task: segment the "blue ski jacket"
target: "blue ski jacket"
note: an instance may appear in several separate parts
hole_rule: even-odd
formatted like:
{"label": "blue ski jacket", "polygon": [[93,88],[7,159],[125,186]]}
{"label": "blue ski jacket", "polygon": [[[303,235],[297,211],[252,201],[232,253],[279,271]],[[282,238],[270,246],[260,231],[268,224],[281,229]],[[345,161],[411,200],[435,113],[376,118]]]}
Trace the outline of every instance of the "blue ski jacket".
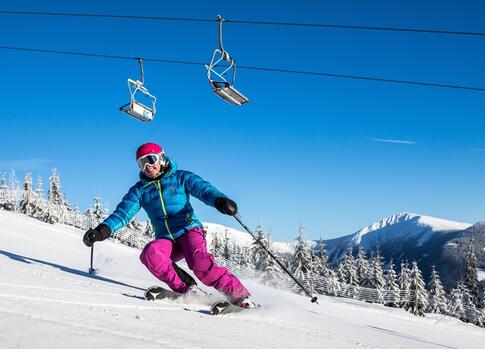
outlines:
{"label": "blue ski jacket", "polygon": [[131,188],[118,205],[113,213],[106,218],[102,223],[107,225],[113,233],[126,226],[141,208],[145,210],[154,228],[156,239],[169,239],[174,240],[182,235],[188,229],[198,226],[202,227],[201,223],[195,215],[189,200],[191,194],[206,204],[214,207],[215,198],[227,197],[211,184],[195,174],[184,170],[179,170],[174,162],[168,158],[170,164],[169,169],[163,176],[152,180],[140,173],[140,180]]}

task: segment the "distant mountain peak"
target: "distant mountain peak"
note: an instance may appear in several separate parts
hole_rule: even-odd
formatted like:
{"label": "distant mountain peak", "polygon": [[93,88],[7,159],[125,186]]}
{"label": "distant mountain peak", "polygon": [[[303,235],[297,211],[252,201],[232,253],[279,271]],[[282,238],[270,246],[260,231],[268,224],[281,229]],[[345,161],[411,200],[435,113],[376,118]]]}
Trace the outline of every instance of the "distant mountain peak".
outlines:
{"label": "distant mountain peak", "polygon": [[365,236],[370,236],[374,232],[378,232],[384,240],[395,238],[399,236],[406,238],[426,231],[431,233],[438,231],[454,231],[467,229],[472,225],[471,224],[458,222],[422,215],[412,212],[402,212],[404,213],[395,214],[383,219],[364,228],[355,233],[351,240],[353,245],[357,245],[361,244],[362,240]]}

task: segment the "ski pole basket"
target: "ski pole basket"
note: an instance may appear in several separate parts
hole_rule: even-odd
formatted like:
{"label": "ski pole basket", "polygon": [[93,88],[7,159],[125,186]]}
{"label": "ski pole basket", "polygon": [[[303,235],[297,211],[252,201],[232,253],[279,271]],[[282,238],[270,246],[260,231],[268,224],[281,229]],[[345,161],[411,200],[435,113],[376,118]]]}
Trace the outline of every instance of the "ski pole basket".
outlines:
{"label": "ski pole basket", "polygon": [[[141,58],[137,58],[140,68],[141,80],[133,80],[129,78],[127,81],[130,94],[130,102],[120,107],[119,110],[125,113],[142,121],[147,122],[151,121],[154,117],[156,112],[156,97],[150,93],[144,85],[144,74],[142,60]],[[137,94],[147,100],[151,105],[151,107],[146,105],[139,101],[136,97]]]}
{"label": "ski pole basket", "polygon": [[249,102],[249,99],[240,92],[234,87],[234,83],[236,75],[236,62],[223,47],[222,38],[222,26],[223,18],[218,15],[219,29],[219,48],[216,48],[212,56],[210,64],[205,66],[207,70],[207,78],[214,92],[215,93],[230,104],[239,105]]}

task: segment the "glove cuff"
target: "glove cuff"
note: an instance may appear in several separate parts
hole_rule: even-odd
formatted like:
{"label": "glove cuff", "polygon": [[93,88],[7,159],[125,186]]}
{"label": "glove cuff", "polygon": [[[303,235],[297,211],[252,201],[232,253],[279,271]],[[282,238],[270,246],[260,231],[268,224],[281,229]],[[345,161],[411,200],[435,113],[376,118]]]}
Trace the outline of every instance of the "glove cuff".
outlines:
{"label": "glove cuff", "polygon": [[109,226],[105,224],[99,224],[95,229],[99,231],[101,233],[102,239],[103,240],[107,239],[111,234],[111,230]]}

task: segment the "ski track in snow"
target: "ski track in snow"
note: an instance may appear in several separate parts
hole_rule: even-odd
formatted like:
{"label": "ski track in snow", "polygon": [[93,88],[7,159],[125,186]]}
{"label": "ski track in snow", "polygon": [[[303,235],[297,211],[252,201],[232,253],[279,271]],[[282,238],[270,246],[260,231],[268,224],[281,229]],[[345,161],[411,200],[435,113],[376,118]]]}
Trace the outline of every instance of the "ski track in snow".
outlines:
{"label": "ski track in snow", "polygon": [[208,314],[209,304],[220,297],[217,292],[204,288],[214,294],[204,299],[149,302],[143,301],[144,288],[158,283],[138,261],[140,251],[111,242],[97,244],[95,250],[95,267],[99,272],[94,276],[88,275],[89,251],[81,242],[82,232],[73,228],[59,225],[53,226],[19,215],[0,211],[0,348],[49,348],[67,347],[71,349],[96,347],[105,348],[349,348],[481,348],[485,342],[485,330],[447,317],[432,314],[425,318],[415,317],[401,310],[341,298],[319,297],[319,305],[310,303],[308,299],[285,291],[272,289],[250,280],[244,280],[253,294],[255,301],[262,304],[260,308],[239,313],[215,317]]}

